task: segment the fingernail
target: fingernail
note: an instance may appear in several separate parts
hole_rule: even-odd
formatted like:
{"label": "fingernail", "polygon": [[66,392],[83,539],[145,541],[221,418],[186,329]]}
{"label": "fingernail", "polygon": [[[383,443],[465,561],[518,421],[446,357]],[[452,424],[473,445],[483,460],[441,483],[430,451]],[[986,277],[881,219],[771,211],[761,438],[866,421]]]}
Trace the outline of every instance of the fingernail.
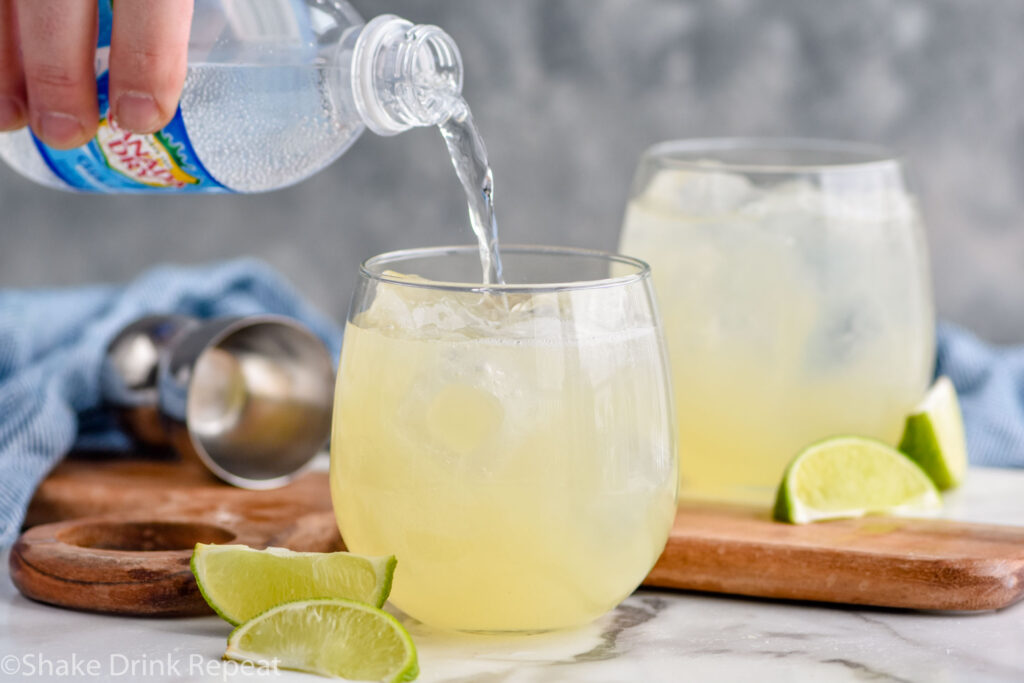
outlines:
{"label": "fingernail", "polygon": [[0,130],[10,130],[24,125],[25,121],[25,108],[21,101],[15,98],[6,96],[0,96]]}
{"label": "fingernail", "polygon": [[78,118],[69,114],[58,112],[43,112],[38,115],[39,129],[39,136],[49,145],[66,145],[77,141],[84,137],[85,132],[84,127]]}
{"label": "fingernail", "polygon": [[115,112],[115,118],[118,125],[130,131],[138,133],[151,133],[159,128],[160,111],[153,97],[145,93],[128,91],[118,96]]}

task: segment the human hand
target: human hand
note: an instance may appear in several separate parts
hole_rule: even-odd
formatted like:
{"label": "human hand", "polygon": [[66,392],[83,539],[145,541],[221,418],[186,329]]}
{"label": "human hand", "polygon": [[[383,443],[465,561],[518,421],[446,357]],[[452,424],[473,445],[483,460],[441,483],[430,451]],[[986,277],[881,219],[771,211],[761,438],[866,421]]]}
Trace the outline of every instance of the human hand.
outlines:
{"label": "human hand", "polygon": [[[57,149],[70,149],[84,144],[95,135],[98,122],[95,67],[97,15],[96,0],[0,0],[0,131],[11,131],[29,124],[42,142]],[[137,133],[151,133],[163,127],[173,117],[185,78],[193,0],[115,0],[109,65],[111,113],[119,126]]]}

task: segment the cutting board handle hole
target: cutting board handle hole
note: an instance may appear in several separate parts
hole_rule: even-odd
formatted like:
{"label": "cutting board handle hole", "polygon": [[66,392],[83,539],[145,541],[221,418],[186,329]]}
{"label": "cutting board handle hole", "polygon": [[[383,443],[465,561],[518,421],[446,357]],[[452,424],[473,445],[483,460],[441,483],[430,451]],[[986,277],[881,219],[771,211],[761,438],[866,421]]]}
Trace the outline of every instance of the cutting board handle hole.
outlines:
{"label": "cutting board handle hole", "polygon": [[228,543],[236,538],[235,534],[223,528],[198,522],[143,522],[99,522],[78,524],[62,530],[57,537],[59,541],[71,545],[92,549],[139,552],[190,550],[198,543]]}

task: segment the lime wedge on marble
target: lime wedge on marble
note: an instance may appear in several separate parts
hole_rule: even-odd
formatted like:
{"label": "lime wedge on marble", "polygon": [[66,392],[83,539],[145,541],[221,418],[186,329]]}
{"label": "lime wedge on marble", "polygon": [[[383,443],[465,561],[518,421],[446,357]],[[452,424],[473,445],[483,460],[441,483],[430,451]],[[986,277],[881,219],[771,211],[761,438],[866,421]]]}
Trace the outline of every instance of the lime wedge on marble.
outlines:
{"label": "lime wedge on marble", "polygon": [[234,625],[238,625],[284,602],[316,598],[341,598],[381,607],[390,592],[396,561],[394,557],[366,557],[345,552],[324,553],[296,552],[281,548],[256,549],[243,545],[216,545],[196,544],[191,560],[191,568],[201,592],[209,605],[224,619]]}
{"label": "lime wedge on marble", "polygon": [[963,420],[955,388],[949,378],[940,376],[913,413],[907,417],[904,432],[898,449],[919,464],[941,491],[958,486],[962,481],[967,469],[967,451]]}
{"label": "lime wedge on marble", "polygon": [[773,517],[780,521],[801,524],[820,520],[858,517],[870,514],[924,514],[941,509],[941,498],[933,482],[917,464],[898,451],[880,442],[861,437],[845,436],[832,438],[811,445],[796,456],[788,465],[777,493]]}
{"label": "lime wedge on marble", "polygon": [[245,662],[313,673],[323,676],[365,681],[409,681],[415,679],[419,672],[415,647],[407,631],[393,616],[369,605],[344,599],[300,600],[281,604],[239,626],[229,636],[225,658]]}

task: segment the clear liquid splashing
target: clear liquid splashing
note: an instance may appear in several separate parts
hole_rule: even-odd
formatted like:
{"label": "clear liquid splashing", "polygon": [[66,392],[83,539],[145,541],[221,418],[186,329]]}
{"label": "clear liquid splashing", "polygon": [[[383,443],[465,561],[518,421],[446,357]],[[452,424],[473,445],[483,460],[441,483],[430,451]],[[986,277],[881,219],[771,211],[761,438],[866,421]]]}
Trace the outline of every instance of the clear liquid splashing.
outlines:
{"label": "clear liquid splashing", "polygon": [[498,233],[493,200],[493,178],[483,141],[474,123],[469,107],[463,99],[459,98],[452,102],[452,114],[439,128],[449,151],[454,168],[467,196],[469,216],[472,229],[478,240],[484,284],[504,284],[498,241]]}

